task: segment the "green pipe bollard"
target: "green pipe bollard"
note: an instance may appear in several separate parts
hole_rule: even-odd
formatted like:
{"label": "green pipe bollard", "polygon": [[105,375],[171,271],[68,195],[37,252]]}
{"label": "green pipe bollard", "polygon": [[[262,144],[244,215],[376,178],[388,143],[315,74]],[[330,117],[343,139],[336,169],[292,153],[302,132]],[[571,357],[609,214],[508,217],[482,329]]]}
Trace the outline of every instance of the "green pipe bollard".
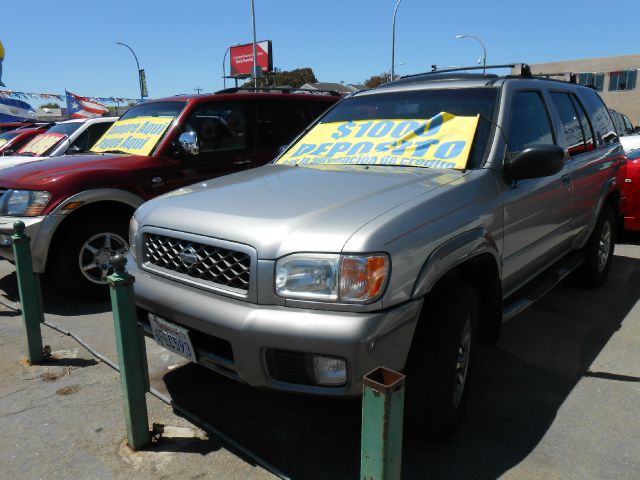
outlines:
{"label": "green pipe bollard", "polygon": [[363,377],[363,393],[361,447],[361,463],[360,478],[364,480],[399,480],[401,475],[404,392],[405,375],[382,367],[378,367]]}
{"label": "green pipe bollard", "polygon": [[21,221],[16,221],[13,226],[15,233],[11,236],[22,312],[26,332],[28,359],[30,363],[36,363],[43,360],[43,346],[40,325],[44,320],[44,314],[39,278],[33,271],[33,267],[30,246],[30,239],[25,233],[25,224]]}
{"label": "green pipe bollard", "polygon": [[151,439],[149,429],[148,417],[145,393],[150,390],[146,352],[143,333],[137,322],[133,288],[134,278],[125,271],[126,257],[117,254],[112,261],[115,272],[108,277],[115,328],[116,343],[118,355],[128,441],[129,446],[135,451],[148,445]]}

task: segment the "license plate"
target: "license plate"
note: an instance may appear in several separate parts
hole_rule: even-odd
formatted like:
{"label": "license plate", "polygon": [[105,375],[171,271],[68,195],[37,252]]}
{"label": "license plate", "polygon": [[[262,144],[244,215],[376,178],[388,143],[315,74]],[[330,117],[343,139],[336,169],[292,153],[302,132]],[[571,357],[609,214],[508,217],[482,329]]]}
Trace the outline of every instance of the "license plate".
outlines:
{"label": "license plate", "polygon": [[149,313],[148,316],[155,341],[161,346],[196,363],[196,358],[194,349],[190,340],[188,330],[180,326],[176,325],[153,314]]}

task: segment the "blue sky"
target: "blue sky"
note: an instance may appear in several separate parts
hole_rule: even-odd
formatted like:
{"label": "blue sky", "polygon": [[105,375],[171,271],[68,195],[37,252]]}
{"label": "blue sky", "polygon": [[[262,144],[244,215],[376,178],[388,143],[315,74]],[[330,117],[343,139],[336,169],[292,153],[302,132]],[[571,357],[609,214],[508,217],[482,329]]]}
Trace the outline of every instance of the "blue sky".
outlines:
{"label": "blue sky", "polygon": [[[147,75],[150,97],[155,98],[181,93],[193,93],[196,86],[210,92],[222,88],[222,59],[227,46],[236,43],[248,43],[252,40],[250,0],[192,0],[188,2],[136,0],[86,1],[66,0],[30,2],[5,1],[0,9],[2,20],[0,38],[6,49],[3,80],[11,90],[63,94],[65,88],[80,95],[100,97],[137,97],[138,89],[134,59],[129,50],[112,42],[123,41],[134,49]],[[396,62],[405,62],[395,69],[401,75],[429,70],[431,64],[448,65],[472,65],[481,55],[481,46],[473,39],[456,39],[455,34],[468,33],[481,37],[486,44],[489,64],[525,61],[529,63],[640,53],[638,20],[640,4],[637,0],[620,0],[610,9],[604,2],[569,0],[525,2],[495,0],[491,2],[469,1],[402,0],[396,22]],[[274,66],[286,70],[311,66],[320,81],[360,83],[370,76],[389,70],[391,61],[391,19],[396,0],[326,0],[315,2],[284,0],[255,0],[257,40],[273,40]]]}

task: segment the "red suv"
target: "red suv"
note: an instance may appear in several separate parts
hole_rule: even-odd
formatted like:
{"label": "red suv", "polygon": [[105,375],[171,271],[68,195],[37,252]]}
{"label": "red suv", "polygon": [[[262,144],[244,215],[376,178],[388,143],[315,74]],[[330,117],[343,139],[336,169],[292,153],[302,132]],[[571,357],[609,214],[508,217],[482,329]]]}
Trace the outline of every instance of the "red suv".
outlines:
{"label": "red suv", "polygon": [[25,223],[31,240],[35,271],[51,277],[52,285],[82,296],[95,297],[104,294],[107,275],[112,272],[111,257],[128,250],[127,237],[128,223],[135,209],[147,200],[187,185],[262,165],[273,159],[281,147],[289,143],[320,114],[341,98],[337,95],[319,95],[237,89],[208,95],[174,97],[145,102],[132,108],[108,130],[87,154],[55,158],[19,165],[0,171],[0,256],[13,261],[10,236],[13,224],[18,218]]}

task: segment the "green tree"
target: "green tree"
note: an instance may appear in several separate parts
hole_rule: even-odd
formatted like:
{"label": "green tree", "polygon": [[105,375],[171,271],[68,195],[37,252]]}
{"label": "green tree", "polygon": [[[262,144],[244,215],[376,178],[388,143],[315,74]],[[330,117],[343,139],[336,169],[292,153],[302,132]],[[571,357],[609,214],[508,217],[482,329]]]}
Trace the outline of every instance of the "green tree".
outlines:
{"label": "green tree", "polygon": [[[258,79],[258,86],[265,86],[267,82],[269,86],[273,85],[278,86],[290,86],[296,88],[298,88],[307,83],[315,83],[318,81],[312,69],[307,67],[288,71],[280,71],[274,74],[269,74],[268,76]],[[243,87],[253,87],[254,85],[253,80],[249,80],[243,84]]]}
{"label": "green tree", "polygon": [[58,103],[50,102],[48,103],[42,104],[40,108],[58,109],[61,108],[59,104]]}
{"label": "green tree", "polygon": [[370,88],[374,88],[379,86],[380,85],[389,81],[389,75],[385,73],[380,73],[382,74],[372,76],[366,80],[365,79],[364,85]]}

